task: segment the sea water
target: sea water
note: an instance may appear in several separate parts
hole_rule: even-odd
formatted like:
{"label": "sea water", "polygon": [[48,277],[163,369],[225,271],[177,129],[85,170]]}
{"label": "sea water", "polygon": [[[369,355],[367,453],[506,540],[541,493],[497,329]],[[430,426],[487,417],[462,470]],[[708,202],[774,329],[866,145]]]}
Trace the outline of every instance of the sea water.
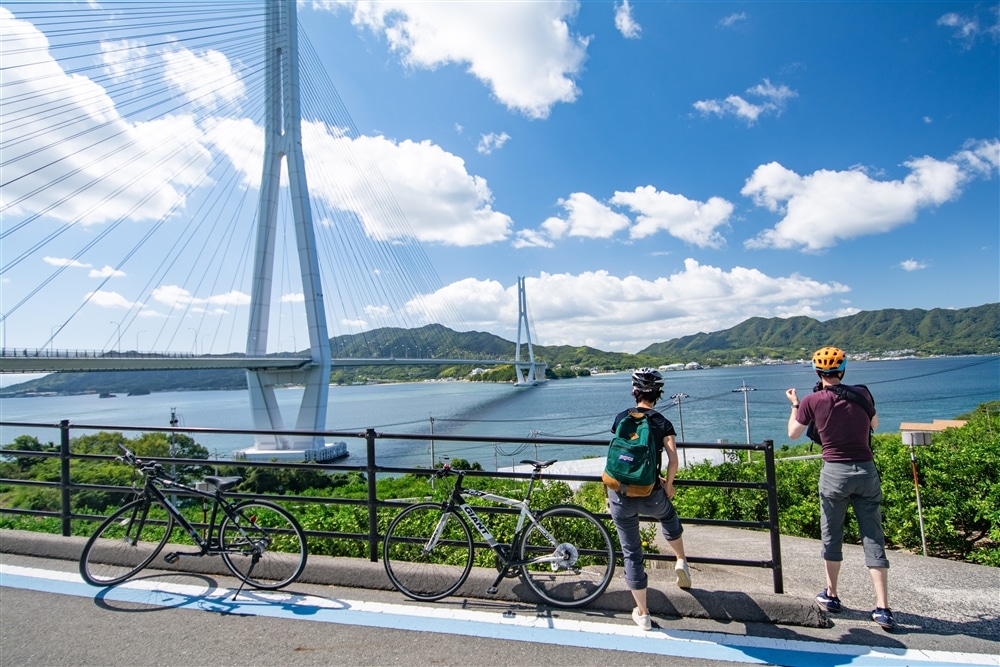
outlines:
{"label": "sea water", "polygon": [[[634,404],[628,372],[548,382],[529,388],[482,382],[430,382],[330,387],[327,429],[360,434],[370,427],[383,434],[450,434],[483,437],[483,443],[434,442],[423,442],[387,438],[376,440],[380,466],[429,466],[434,461],[462,458],[480,463],[486,469],[504,468],[525,458],[577,459],[603,455],[603,447],[578,447],[532,444],[535,437],[563,437],[608,440],[613,414]],[[795,386],[801,396],[810,391],[817,377],[807,365],[780,365],[724,367],[665,373],[665,395],[658,407],[673,423],[680,441],[703,443],[737,443],[773,440],[777,447],[790,442],[785,431],[790,408],[783,392]],[[866,384],[875,396],[880,432],[898,432],[900,423],[951,419],[989,400],[1000,400],[1000,356],[979,356],[850,362],[845,382]],[[0,421],[85,424],[115,426],[166,427],[174,413],[181,427],[252,429],[247,390],[169,392],[101,399],[94,395],[12,398],[0,399]],[[233,450],[252,446],[252,435],[195,434],[195,439],[216,458],[227,458]],[[287,425],[294,424],[302,388],[276,389],[276,396]],[[20,433],[35,435],[43,442],[58,441],[57,430],[1,426],[0,443],[8,444]],[[365,459],[364,440],[348,440],[350,456],[337,464],[362,465]],[[719,458],[721,453],[680,449],[685,458]],[[489,437],[525,438],[521,444],[491,444]]]}

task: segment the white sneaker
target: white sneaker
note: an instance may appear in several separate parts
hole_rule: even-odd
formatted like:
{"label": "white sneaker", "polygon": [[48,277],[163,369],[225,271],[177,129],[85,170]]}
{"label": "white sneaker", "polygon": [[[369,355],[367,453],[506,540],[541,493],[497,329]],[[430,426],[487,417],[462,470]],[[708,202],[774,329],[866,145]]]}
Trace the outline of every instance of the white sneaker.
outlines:
{"label": "white sneaker", "polygon": [[643,615],[639,614],[638,608],[634,608],[632,612],[632,617],[637,626],[646,631],[650,631],[652,628],[652,621],[649,614]]}
{"label": "white sneaker", "polygon": [[678,560],[675,567],[675,572],[677,579],[677,586],[682,589],[687,589],[691,587],[691,577],[687,562],[684,560]]}

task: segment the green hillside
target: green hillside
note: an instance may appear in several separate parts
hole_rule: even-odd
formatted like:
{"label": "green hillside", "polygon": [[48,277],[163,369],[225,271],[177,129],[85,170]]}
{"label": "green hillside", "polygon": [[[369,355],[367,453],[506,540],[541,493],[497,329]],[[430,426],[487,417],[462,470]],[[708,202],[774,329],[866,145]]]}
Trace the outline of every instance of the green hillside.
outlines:
{"label": "green hillside", "polygon": [[833,345],[854,353],[867,353],[878,355],[906,350],[919,355],[933,355],[994,354],[1000,352],[1000,304],[989,304],[965,309],[902,310],[890,309],[864,312],[823,322],[807,317],[779,318],[752,318],[730,329],[712,333],[701,333],[651,345],[639,353],[678,362],[695,360],[710,365],[738,362],[745,357],[755,358],[794,359],[807,357],[816,349],[824,345]]}
{"label": "green hillside", "polygon": [[[637,354],[606,352],[587,346],[534,346],[535,358],[548,364],[550,378],[568,377],[587,373],[590,369],[616,370],[673,363],[698,362],[705,366],[738,363],[745,358],[799,359],[823,345],[835,345],[854,353],[882,354],[901,351],[922,355],[945,354],[995,354],[1000,352],[1000,303],[964,309],[902,310],[893,309],[865,312],[824,322],[806,317],[780,318],[752,318],[728,330],[693,335],[651,345]],[[515,343],[485,332],[457,332],[437,324],[414,329],[388,328],[330,339],[333,358],[451,358],[512,359]],[[199,390],[247,388],[243,370],[203,370],[199,371],[145,371],[54,374],[4,389],[3,396],[40,392],[73,393]],[[330,382],[402,381],[467,377],[473,366],[460,364],[452,366],[382,366],[333,368]]]}

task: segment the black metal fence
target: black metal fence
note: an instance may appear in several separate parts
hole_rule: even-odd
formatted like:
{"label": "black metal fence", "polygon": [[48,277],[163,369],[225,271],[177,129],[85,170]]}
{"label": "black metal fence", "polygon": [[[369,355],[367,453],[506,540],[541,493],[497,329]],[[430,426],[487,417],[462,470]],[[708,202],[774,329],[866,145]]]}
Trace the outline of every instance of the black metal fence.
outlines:
{"label": "black metal fence", "polygon": [[[537,437],[529,439],[511,437],[389,433],[368,429],[363,432],[261,431],[206,428],[143,427],[74,423],[64,420],[57,423],[15,422],[0,421],[0,426],[59,430],[59,452],[45,452],[11,449],[1,452],[4,457],[58,457],[60,461],[60,481],[46,481],[0,478],[0,485],[58,488],[60,492],[60,508],[58,512],[0,506],[0,513],[60,518],[63,536],[71,535],[71,520],[99,520],[105,517],[72,512],[71,494],[76,491],[129,492],[127,487],[74,483],[71,476],[71,463],[75,460],[114,460],[113,456],[75,453],[71,451],[71,433],[75,431],[96,431],[182,433],[192,437],[198,434],[229,435],[268,435],[313,436],[343,440],[364,440],[366,453],[364,465],[341,465],[329,463],[301,463],[157,457],[159,462],[172,465],[233,466],[244,468],[320,469],[336,473],[361,472],[367,480],[367,499],[357,499],[290,495],[281,495],[280,500],[289,502],[365,506],[368,514],[368,531],[357,533],[306,530],[307,537],[345,539],[366,542],[369,560],[378,561],[380,535],[378,527],[378,508],[405,507],[409,501],[377,497],[377,481],[379,476],[398,474],[432,474],[431,469],[379,465],[377,441],[381,440],[577,446],[592,447],[606,445],[607,440]],[[764,482],[711,481],[677,479],[675,486],[699,486],[758,490],[768,495],[768,521],[729,521],[684,516],[683,523],[691,525],[705,525],[764,530],[769,532],[771,558],[765,560],[688,556],[688,562],[771,569],[775,593],[783,593],[783,582],[773,441],[766,440],[758,444],[678,443],[678,449],[703,450],[741,450],[763,452],[766,477]],[[546,473],[544,479],[571,482],[601,482],[597,476]],[[469,476],[516,479],[529,479],[529,474],[512,472],[468,471]],[[647,560],[673,560],[673,555],[647,554]],[[235,498],[275,497],[251,494],[227,493]],[[610,523],[610,515],[598,512],[600,518]]]}

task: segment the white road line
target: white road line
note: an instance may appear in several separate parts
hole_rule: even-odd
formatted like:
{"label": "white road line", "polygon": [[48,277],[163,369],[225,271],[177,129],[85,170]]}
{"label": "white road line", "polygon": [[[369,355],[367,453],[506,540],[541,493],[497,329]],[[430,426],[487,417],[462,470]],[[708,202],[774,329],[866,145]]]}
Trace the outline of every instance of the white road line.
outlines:
{"label": "white road line", "polygon": [[645,633],[633,625],[554,618],[547,616],[373,602],[268,591],[244,590],[232,601],[234,590],[175,583],[154,579],[140,579],[100,590],[86,584],[78,574],[0,564],[0,586],[166,607],[366,626],[533,642],[755,664],[783,664],[791,667],[825,665],[879,667],[883,666],[988,665],[1000,667],[999,657],[982,654],[883,648],[700,632],[661,629]]}

